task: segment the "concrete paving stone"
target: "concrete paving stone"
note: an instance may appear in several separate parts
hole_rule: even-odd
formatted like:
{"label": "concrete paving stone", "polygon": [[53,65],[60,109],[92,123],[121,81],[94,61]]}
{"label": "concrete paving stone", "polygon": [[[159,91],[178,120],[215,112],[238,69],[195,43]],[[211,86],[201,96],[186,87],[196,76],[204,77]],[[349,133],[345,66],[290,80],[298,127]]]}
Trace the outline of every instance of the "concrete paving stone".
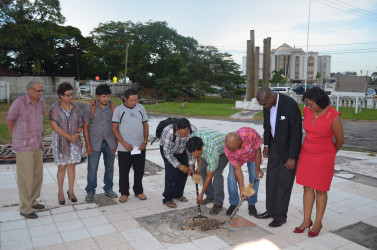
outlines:
{"label": "concrete paving stone", "polygon": [[42,235],[53,234],[58,233],[58,230],[55,224],[48,224],[44,225],[32,227],[29,228],[30,234],[32,238],[37,237]]}
{"label": "concrete paving stone", "polygon": [[356,243],[353,242],[349,244],[338,248],[338,250],[365,250],[369,249]]}
{"label": "concrete paving stone", "polygon": [[332,248],[321,242],[313,238],[314,239],[309,239],[305,241],[299,242],[301,243],[294,244],[298,247],[307,250],[319,250],[317,249],[326,250],[331,250]]}
{"label": "concrete paving stone", "polygon": [[71,212],[75,211],[73,206],[68,205],[66,206],[59,207],[52,209],[50,209],[50,211],[52,215],[64,213]]}
{"label": "concrete paving stone", "polygon": [[90,227],[104,224],[108,224],[109,222],[107,218],[103,215],[101,215],[94,217],[90,217],[81,219],[82,222],[84,223],[85,227]]}
{"label": "concrete paving stone", "polygon": [[362,206],[364,207],[357,208],[357,210],[368,214],[370,217],[377,216],[377,211],[376,207],[370,206]]}
{"label": "concrete paving stone", "polygon": [[104,235],[117,232],[116,228],[113,225],[108,223],[108,224],[97,225],[95,226],[87,227],[87,229],[93,238],[94,237]]}
{"label": "concrete paving stone", "polygon": [[348,225],[356,223],[369,217],[371,216],[369,214],[356,210],[349,210],[347,213],[334,215],[331,219],[336,220],[334,221],[339,221],[339,223],[341,223],[345,225]]}
{"label": "concrete paving stone", "polygon": [[56,222],[56,225],[59,231],[60,232],[64,232],[77,229],[85,228],[85,226],[81,220],[79,219],[75,219],[77,220],[64,221],[60,222]]}
{"label": "concrete paving stone", "polygon": [[84,219],[82,218],[94,217],[102,215],[98,208],[92,208],[94,209],[81,210],[76,212],[76,214],[77,214],[79,218]]}
{"label": "concrete paving stone", "polygon": [[51,215],[47,216],[40,217],[37,219],[28,219],[26,220],[29,227],[42,226],[40,225],[52,224],[54,223],[53,219]]}
{"label": "concrete paving stone", "polygon": [[346,245],[351,243],[352,242],[342,237],[335,234],[328,232],[330,233],[322,234],[322,233],[315,239],[323,244],[324,244],[333,249],[335,249]]}
{"label": "concrete paving stone", "polygon": [[[51,214],[49,210],[42,211],[38,210],[34,210],[39,217],[47,216],[51,216]],[[43,204],[46,206],[47,209],[49,207],[45,204]]]}
{"label": "concrete paving stone", "polygon": [[3,241],[2,239],[1,244],[1,248],[2,250],[15,249],[19,250],[20,249],[33,249],[33,245],[31,239],[32,238],[25,238],[21,240]]}
{"label": "concrete paving stone", "polygon": [[33,248],[36,250],[65,250],[67,249],[64,243],[59,243],[61,244],[50,245],[41,247]]}
{"label": "concrete paving stone", "polygon": [[11,231],[11,230],[22,229],[27,229],[27,225],[26,220],[18,220],[16,221],[12,221],[1,223],[0,224],[0,232]]}
{"label": "concrete paving stone", "polygon": [[126,240],[130,242],[132,241],[136,241],[148,238],[153,237],[149,232],[142,228],[135,228],[137,229],[132,229],[121,232],[121,233]]}
{"label": "concrete paving stone", "polygon": [[356,201],[355,199],[349,198],[350,199],[346,199],[338,202],[341,206],[350,207],[348,208],[356,209],[364,206],[368,204],[368,202]]}
{"label": "concrete paving stone", "polygon": [[113,222],[112,224],[117,230],[117,231],[121,232],[127,230],[138,228],[141,228],[141,225],[134,219],[130,219],[128,220],[124,220],[116,222]]}
{"label": "concrete paving stone", "polygon": [[124,211],[115,213],[107,214],[104,216],[112,223],[128,220],[132,219],[133,217],[127,212]]}
{"label": "concrete paving stone", "polygon": [[290,245],[292,246],[285,247],[280,250],[300,250],[303,248],[300,248],[294,245]]}
{"label": "concrete paving stone", "polygon": [[113,246],[118,246],[116,245],[123,246],[127,246],[131,247],[127,241],[119,232],[115,232],[115,233],[106,234],[106,235],[97,236],[93,238],[96,243],[99,247],[101,249],[108,249],[108,247]]}
{"label": "concrete paving stone", "polygon": [[65,243],[66,249],[78,250],[79,249],[89,249],[93,250],[100,249],[96,243],[95,243],[94,239],[90,238],[85,238],[87,239],[83,239],[75,241]]}
{"label": "concrete paving stone", "polygon": [[151,210],[153,209],[147,208],[141,208],[139,209],[131,209],[127,210],[128,212],[133,218],[137,218],[151,215],[156,214]]}
{"label": "concrete paving stone", "polygon": [[345,206],[341,204],[338,202],[334,203],[331,203],[327,205],[326,209],[330,209],[334,211],[338,214],[342,214],[347,212],[353,209],[350,207]]}
{"label": "concrete paving stone", "polygon": [[53,233],[49,234],[46,234],[33,237],[32,235],[32,240],[33,246],[36,248],[51,245],[60,244],[58,243],[63,243],[63,241],[59,233]]}
{"label": "concrete paving stone", "polygon": [[16,211],[12,210],[14,211],[10,211],[2,212],[0,214],[0,221],[3,222],[14,221],[18,220],[25,219],[23,216],[21,216],[19,211],[18,210]]}
{"label": "concrete paving stone", "polygon": [[377,216],[373,216],[375,217],[368,218],[364,220],[362,220],[362,222],[373,226],[376,227],[377,227]]}
{"label": "concrete paving stone", "polygon": [[192,243],[201,249],[209,250],[213,250],[220,249],[230,246],[229,245],[219,238],[215,236],[211,236],[209,237],[203,238],[201,239],[193,240]]}
{"label": "concrete paving stone", "polygon": [[78,217],[76,213],[77,212],[64,212],[66,213],[61,213],[52,215],[53,220],[57,223],[60,222],[76,220],[78,219]]}
{"label": "concrete paving stone", "polygon": [[76,211],[85,210],[89,209],[96,208],[98,207],[96,203],[85,203],[83,204],[73,205],[73,206]]}
{"label": "concrete paving stone", "polygon": [[167,247],[168,250],[183,250],[181,249],[188,250],[200,250],[200,248],[194,244],[190,242],[186,242],[188,243],[176,244],[177,245]]}
{"label": "concrete paving stone", "polygon": [[[306,231],[302,233],[295,233],[293,232],[294,228],[287,228],[287,229],[277,233],[275,235],[282,239],[283,239],[291,244],[294,244],[307,240],[308,238],[307,234],[308,230],[304,230]],[[299,224],[296,225],[299,226]]]}
{"label": "concrete paving stone", "polygon": [[24,240],[30,238],[30,234],[28,228],[21,228],[23,229],[18,229],[2,232],[0,236],[1,242],[7,241],[11,241]]}
{"label": "concrete paving stone", "polygon": [[129,242],[130,246],[134,249],[136,250],[155,249],[165,249],[165,248],[158,240],[153,237],[149,237],[142,240],[132,241]]}
{"label": "concrete paving stone", "polygon": [[278,236],[279,235],[271,234],[273,235],[269,235],[265,237],[265,239],[270,241],[279,248],[281,248],[286,247],[291,245],[291,243],[284,239]]}
{"label": "concrete paving stone", "polygon": [[62,238],[64,242],[70,242],[79,240],[89,238],[91,237],[87,229],[85,228],[79,228],[81,229],[76,229],[68,231],[62,232],[61,233]]}

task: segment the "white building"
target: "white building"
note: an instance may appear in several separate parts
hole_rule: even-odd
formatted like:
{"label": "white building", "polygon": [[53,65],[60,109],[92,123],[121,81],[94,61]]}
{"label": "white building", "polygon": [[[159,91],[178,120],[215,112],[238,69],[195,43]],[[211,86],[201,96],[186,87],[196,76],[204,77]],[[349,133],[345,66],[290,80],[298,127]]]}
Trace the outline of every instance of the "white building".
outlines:
{"label": "white building", "polygon": [[[278,48],[271,50],[270,61],[270,74],[271,76],[273,71],[284,70],[284,74],[288,79],[289,83],[305,83],[305,63],[306,53],[300,48],[293,48],[285,43]],[[331,56],[327,55],[318,56],[318,52],[308,52],[307,69],[307,83],[318,83],[318,80],[316,78],[318,71],[322,77],[319,79],[319,83],[325,83],[323,82],[330,78],[331,62]],[[263,79],[263,53],[260,53],[259,58],[259,79]],[[243,57],[243,64],[242,66],[243,72],[246,76],[246,57]]]}

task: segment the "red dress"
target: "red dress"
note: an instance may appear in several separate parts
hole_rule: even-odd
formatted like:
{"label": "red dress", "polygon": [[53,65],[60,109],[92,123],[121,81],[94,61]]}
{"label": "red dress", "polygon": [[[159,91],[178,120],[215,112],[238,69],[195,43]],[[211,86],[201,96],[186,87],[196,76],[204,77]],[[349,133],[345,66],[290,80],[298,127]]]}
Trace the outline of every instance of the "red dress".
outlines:
{"label": "red dress", "polygon": [[334,108],[330,106],[327,111],[313,122],[315,117],[311,110],[306,106],[303,111],[304,115],[304,120],[303,127],[306,133],[306,135],[301,150],[298,161],[296,177],[296,183],[322,191],[329,191],[334,172],[334,168],[336,151],[333,132],[331,126],[335,117],[341,114],[334,109]]}

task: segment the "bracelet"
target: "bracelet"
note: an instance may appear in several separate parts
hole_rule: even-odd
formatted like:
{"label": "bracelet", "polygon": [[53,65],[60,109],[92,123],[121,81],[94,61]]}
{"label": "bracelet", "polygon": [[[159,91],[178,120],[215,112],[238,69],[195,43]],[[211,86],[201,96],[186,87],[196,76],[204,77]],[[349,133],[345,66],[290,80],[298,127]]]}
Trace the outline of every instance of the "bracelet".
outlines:
{"label": "bracelet", "polygon": [[181,165],[177,168],[182,171],[182,170],[184,167],[184,165]]}
{"label": "bracelet", "polygon": [[144,143],[147,143],[147,140],[144,140]]}

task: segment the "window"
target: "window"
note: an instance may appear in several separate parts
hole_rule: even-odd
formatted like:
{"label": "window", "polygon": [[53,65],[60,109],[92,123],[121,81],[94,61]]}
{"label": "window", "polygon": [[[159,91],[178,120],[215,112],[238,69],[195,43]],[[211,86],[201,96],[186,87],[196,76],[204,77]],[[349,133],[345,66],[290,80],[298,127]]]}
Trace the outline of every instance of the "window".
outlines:
{"label": "window", "polygon": [[296,56],[295,59],[295,79],[299,79],[299,56]]}
{"label": "window", "polygon": [[309,56],[308,58],[307,67],[307,79],[314,79],[314,58],[313,56]]}

